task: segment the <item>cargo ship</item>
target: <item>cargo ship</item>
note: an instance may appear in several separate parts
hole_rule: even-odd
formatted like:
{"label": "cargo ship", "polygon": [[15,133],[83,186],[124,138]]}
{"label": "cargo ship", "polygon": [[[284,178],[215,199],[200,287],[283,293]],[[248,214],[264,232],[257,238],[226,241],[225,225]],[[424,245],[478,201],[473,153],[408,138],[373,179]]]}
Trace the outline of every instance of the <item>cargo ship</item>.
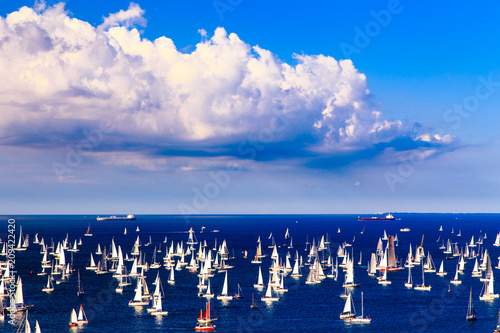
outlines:
{"label": "cargo ship", "polygon": [[117,221],[132,220],[136,220],[135,216],[133,214],[129,214],[126,216],[117,216],[101,217],[97,216],[97,221]]}
{"label": "cargo ship", "polygon": [[387,220],[395,220],[394,216],[392,214],[388,214],[385,216],[381,216],[363,217],[359,217],[358,215],[358,221],[370,221]]}

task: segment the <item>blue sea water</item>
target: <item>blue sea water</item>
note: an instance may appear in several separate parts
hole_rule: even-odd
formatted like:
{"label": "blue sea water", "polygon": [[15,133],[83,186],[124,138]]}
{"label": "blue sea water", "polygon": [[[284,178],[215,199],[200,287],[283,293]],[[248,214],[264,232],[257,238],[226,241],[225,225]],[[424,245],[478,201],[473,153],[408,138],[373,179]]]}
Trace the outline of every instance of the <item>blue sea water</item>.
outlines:
{"label": "blue sea water", "polygon": [[[77,297],[77,277],[74,273],[67,284],[55,285],[55,290],[49,294],[41,291],[47,280],[47,276],[37,276],[41,262],[40,246],[31,243],[27,251],[16,252],[16,271],[23,281],[25,298],[35,306],[29,312],[31,326],[38,319],[43,332],[193,332],[200,309],[205,307],[205,299],[197,296],[198,277],[186,270],[176,271],[176,285],[168,285],[167,280],[169,272],[162,266],[159,270],[169,314],[158,318],[149,314],[144,307],[131,307],[127,304],[133,297],[135,283],[121,294],[114,292],[118,282],[110,274],[98,275],[85,269],[91,252],[95,252],[98,243],[109,248],[112,238],[129,254],[138,235],[144,245],[151,237],[153,244],[141,249],[150,261],[155,246],[162,246],[161,263],[165,252],[164,238],[171,242],[187,241],[189,227],[195,230],[198,241],[206,241],[210,248],[225,239],[231,255],[236,257],[228,262],[236,267],[228,271],[229,293],[234,294],[239,283],[245,298],[224,302],[214,299],[210,302],[217,315],[216,332],[467,332],[492,332],[497,320],[500,299],[490,302],[478,301],[483,282],[471,277],[473,261],[467,262],[462,285],[449,287],[449,281],[453,278],[457,260],[444,260],[447,276],[440,277],[433,273],[425,273],[425,283],[432,285],[432,291],[409,290],[403,286],[407,278],[407,270],[387,273],[390,285],[382,286],[366,272],[367,263],[385,229],[388,235],[398,234],[397,258],[405,260],[411,243],[413,249],[423,241],[424,250],[430,252],[437,267],[445,256],[439,248],[438,237],[445,240],[449,238],[463,248],[473,235],[477,239],[486,233],[485,245],[495,266],[500,255],[500,248],[492,246],[500,225],[500,214],[394,214],[397,221],[357,221],[357,215],[255,215],[163,216],[146,215],[138,216],[136,221],[97,222],[94,216],[2,216],[0,222],[0,237],[5,241],[7,234],[7,218],[15,218],[17,231],[22,226],[23,234],[29,234],[31,242],[35,233],[46,242],[63,240],[68,233],[70,241],[81,238],[84,243],[73,256],[73,266],[80,271],[86,294]],[[360,313],[360,292],[364,293],[365,314],[369,313],[373,323],[355,326],[338,318],[345,304],[341,298],[343,275],[342,271],[337,282],[328,278],[315,285],[305,285],[308,266],[302,269],[303,276],[297,280],[289,276],[284,279],[289,292],[280,295],[280,301],[270,304],[259,301],[264,292],[252,288],[257,279],[258,265],[250,263],[254,255],[258,236],[262,239],[263,251],[270,254],[268,235],[272,232],[278,245],[283,245],[285,232],[288,227],[293,240],[293,250],[283,246],[278,249],[282,258],[289,250],[293,258],[297,250],[307,261],[306,240],[319,239],[328,232],[332,253],[336,252],[338,245],[345,241],[353,244],[355,277],[362,285],[354,290],[353,298],[356,309]],[[84,308],[90,323],[79,328],[70,328],[68,324],[72,307],[77,309],[81,303]],[[471,323],[464,321],[471,287],[478,320]],[[222,289],[224,274],[216,273],[211,280],[212,291],[216,294]],[[0,332],[15,332],[22,316],[18,313],[15,325],[0,321]],[[262,262],[264,281],[268,279],[269,255]],[[150,269],[146,274],[150,289],[158,270]],[[421,274],[418,266],[413,269],[414,283],[421,283]],[[250,309],[252,292],[254,291],[258,309]],[[92,237],[83,237],[90,222]],[[405,233],[399,231],[406,226],[412,231]],[[248,258],[243,258],[244,250],[248,250]],[[500,292],[497,281],[495,292]],[[460,228],[462,237],[456,236]],[[494,269],[494,274],[498,277],[498,270]],[[362,252],[362,263],[358,264]],[[129,231],[124,235],[125,226]],[[444,230],[438,231],[440,224]],[[130,270],[131,262],[126,262]],[[201,233],[202,226],[207,228]]]}

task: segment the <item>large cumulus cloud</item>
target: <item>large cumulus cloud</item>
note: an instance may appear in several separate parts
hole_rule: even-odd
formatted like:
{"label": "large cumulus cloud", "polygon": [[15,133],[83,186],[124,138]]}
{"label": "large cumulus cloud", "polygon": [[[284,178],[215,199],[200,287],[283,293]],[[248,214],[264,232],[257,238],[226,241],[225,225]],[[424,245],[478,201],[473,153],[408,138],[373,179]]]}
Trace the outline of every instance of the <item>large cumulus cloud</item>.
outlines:
{"label": "large cumulus cloud", "polygon": [[[272,156],[268,159],[303,156],[321,158],[379,148],[394,149],[393,144],[402,138],[432,143],[434,147],[453,144],[454,139],[448,136],[430,139],[428,133],[411,133],[400,120],[386,119],[370,95],[365,76],[356,69],[350,60],[339,60],[323,55],[295,55],[294,65],[282,62],[271,51],[245,43],[234,33],[229,34],[222,28],[216,29],[211,37],[201,30],[202,40],[191,53],[180,52],[171,39],[164,36],[152,41],[143,38],[135,26],[145,26],[144,10],[134,3],[127,10],[109,15],[98,28],[71,16],[61,3],[48,8],[40,7],[36,10],[24,7],[0,19],[0,109],[0,145],[34,145],[47,148],[67,143],[83,128],[95,128],[101,119],[108,119],[113,125],[113,140],[108,149],[120,152],[131,146],[154,147],[159,154],[174,150],[178,156],[197,147],[215,157],[227,155],[239,159],[237,145],[272,124],[275,117],[286,117],[286,126],[273,134]],[[184,157],[194,157],[192,152]]]}

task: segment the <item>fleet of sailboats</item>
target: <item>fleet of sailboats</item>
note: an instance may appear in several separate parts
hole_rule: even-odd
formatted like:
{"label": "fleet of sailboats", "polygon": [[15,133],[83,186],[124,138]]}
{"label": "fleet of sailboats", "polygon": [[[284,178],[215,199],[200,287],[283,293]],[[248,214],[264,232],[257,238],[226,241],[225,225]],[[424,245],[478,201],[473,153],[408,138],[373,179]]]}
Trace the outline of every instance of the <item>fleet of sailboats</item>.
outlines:
{"label": "fleet of sailboats", "polygon": [[[357,316],[354,308],[352,288],[361,286],[353,275],[359,273],[359,267],[354,268],[353,245],[345,242],[338,246],[338,250],[331,251],[328,235],[315,238],[306,247],[307,251],[301,255],[298,250],[282,256],[287,251],[293,247],[290,229],[286,229],[284,243],[270,234],[272,254],[269,259],[271,263],[267,288],[263,281],[262,270],[262,258],[266,257],[262,250],[259,236],[255,256],[251,262],[259,266],[256,287],[258,293],[265,288],[265,293],[260,300],[264,302],[276,302],[281,300],[278,295],[288,291],[287,287],[290,277],[297,279],[297,283],[314,284],[320,283],[325,277],[337,278],[341,269],[345,270],[343,286],[346,290],[342,296],[346,300],[340,318],[345,319],[352,323],[371,323],[371,318],[365,315],[363,291],[361,294],[361,315]],[[210,331],[215,329],[210,313],[210,299],[214,297],[211,279],[216,272],[224,273],[224,280],[221,293],[215,298],[222,301],[242,298],[243,290],[240,284],[235,283],[237,292],[233,295],[228,294],[228,270],[233,267],[228,264],[228,259],[234,259],[236,255],[230,256],[225,240],[212,248],[202,241],[198,242],[191,227],[188,240],[185,245],[180,241],[175,248],[173,240],[170,247],[165,246],[164,267],[169,274],[168,283],[175,284],[175,271],[187,270],[199,276],[199,296],[207,298],[205,313],[201,311],[195,331]],[[135,295],[128,305],[133,306],[148,306],[147,311],[152,315],[167,315],[166,298],[160,279],[159,271],[154,284],[156,288],[153,296],[149,294],[145,273],[150,269],[160,269],[162,265],[157,261],[157,253],[162,253],[161,248],[155,247],[149,264],[142,246],[153,244],[151,235],[147,244],[141,244],[139,235],[131,251],[124,258],[121,247],[111,238],[111,245],[105,243],[102,252],[101,245],[97,243],[96,260],[91,252],[84,274],[105,274],[112,273],[119,283],[116,292],[122,293],[124,288],[132,284],[131,278],[136,280]],[[449,283],[457,285],[463,283],[459,275],[464,273],[467,261],[474,260],[473,277],[479,277],[484,284],[479,297],[480,301],[492,301],[500,296],[495,294],[492,262],[483,242],[486,237],[481,234],[476,242],[474,237],[461,249],[449,239],[442,247],[448,259],[458,259],[454,277]],[[73,272],[77,270],[78,280],[77,296],[84,293],[80,270],[73,268],[71,256],[82,249],[77,238],[66,239],[56,245],[40,241],[36,233],[33,243],[41,245],[40,253],[43,255],[41,276],[47,275],[47,282],[42,290],[46,292],[54,291],[54,276],[61,276],[57,283],[67,282]],[[378,284],[389,285],[388,272],[402,269],[404,262],[397,259],[394,248],[397,238],[384,231],[383,237],[379,239],[376,251],[368,255],[367,275],[378,276],[377,280]],[[405,288],[430,291],[432,286],[425,284],[425,275],[432,272],[444,277],[447,273],[444,269],[446,259],[441,261],[437,271],[430,251],[423,251],[423,241],[413,254],[411,244],[406,262],[408,277]],[[21,277],[16,280],[15,302],[18,311],[26,311],[26,324],[30,330],[26,310],[33,306],[25,304]],[[72,309],[69,326],[79,326],[88,322],[82,305],[78,312]],[[0,284],[0,301],[2,294],[6,295],[7,284],[13,283],[14,277],[6,266]],[[414,285],[411,268],[420,265],[422,270],[422,284]],[[466,321],[476,320],[471,287]],[[20,227],[20,238],[16,251],[25,251],[29,245],[29,235],[23,236]],[[130,273],[124,263],[129,257],[133,261]],[[500,246],[500,232],[495,237],[494,246]],[[359,251],[358,266],[362,265],[363,252]],[[90,223],[84,236],[91,237]],[[256,308],[255,296],[252,292],[252,308]],[[309,271],[306,279],[302,278],[302,270]],[[1,253],[6,253],[5,246]],[[329,275],[324,275],[328,268]]]}

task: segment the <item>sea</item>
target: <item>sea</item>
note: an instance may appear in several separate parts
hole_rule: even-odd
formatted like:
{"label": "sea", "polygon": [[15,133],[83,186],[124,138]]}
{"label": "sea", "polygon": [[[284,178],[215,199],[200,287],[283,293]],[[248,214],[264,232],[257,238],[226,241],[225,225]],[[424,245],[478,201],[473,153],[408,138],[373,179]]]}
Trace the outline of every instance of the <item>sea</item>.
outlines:
{"label": "sea", "polygon": [[[449,239],[463,249],[473,235],[476,241],[484,237],[482,249],[488,249],[494,267],[499,263],[500,247],[492,246],[500,227],[500,214],[438,214],[394,213],[395,221],[358,221],[358,215],[208,215],[200,216],[158,215],[137,215],[135,221],[97,221],[95,215],[17,216],[0,216],[0,239],[7,241],[9,220],[15,227],[17,238],[22,227],[23,236],[29,235],[30,243],[27,251],[15,251],[15,275],[22,278],[25,301],[35,306],[27,312],[33,333],[36,319],[43,332],[89,332],[105,333],[128,332],[148,333],[155,332],[194,332],[199,312],[206,304],[206,299],[198,296],[198,277],[185,269],[175,272],[175,284],[167,284],[169,271],[163,267],[145,272],[150,291],[154,290],[153,282],[159,271],[165,294],[167,316],[151,316],[144,307],[132,307],[127,304],[133,297],[136,280],[120,294],[115,292],[118,281],[109,274],[98,275],[85,269],[93,252],[96,262],[100,256],[94,255],[98,245],[109,250],[112,240],[130,255],[134,243],[139,236],[142,251],[150,263],[155,248],[162,247],[158,259],[161,264],[167,247],[182,241],[186,247],[189,229],[194,228],[196,240],[212,248],[225,241],[229,250],[229,264],[235,267],[227,270],[229,294],[234,294],[240,285],[243,298],[227,301],[211,300],[211,305],[217,318],[215,332],[353,332],[492,332],[497,322],[500,300],[480,301],[479,296],[484,283],[471,276],[474,260],[467,261],[461,285],[449,285],[459,260],[446,260],[440,246]],[[361,291],[364,296],[364,314],[372,319],[371,324],[352,324],[339,318],[346,301],[342,299],[344,274],[341,269],[337,281],[329,277],[314,285],[304,284],[310,267],[304,264],[301,278],[285,277],[284,283],[289,292],[280,293],[278,302],[267,303],[260,300],[266,291],[253,288],[261,265],[265,283],[268,279],[272,248],[268,248],[273,237],[281,258],[290,253],[292,261],[297,252],[307,262],[309,250],[306,243],[319,242],[322,236],[326,237],[330,253],[334,256],[342,242],[352,244],[348,249],[354,259],[354,275],[361,285],[351,291],[357,315],[361,313]],[[425,283],[432,286],[431,292],[407,289],[404,285],[408,277],[408,269],[388,273],[389,285],[383,286],[367,274],[367,264],[384,232],[397,237],[396,256],[403,264],[410,249],[422,245],[426,254],[430,253],[437,268],[443,260],[448,275],[442,277],[432,273],[425,273]],[[77,296],[78,280],[76,270],[70,277],[68,283],[56,284],[53,293],[42,292],[48,276],[39,276],[42,256],[39,245],[33,243],[35,234],[46,242],[62,242],[67,236],[70,243],[82,239],[79,252],[66,252],[66,258],[80,274],[85,294]],[[73,329],[69,325],[71,310],[77,310],[82,305],[89,323]],[[11,322],[7,313],[5,321],[0,322],[0,332],[16,332],[24,315],[18,312]],[[470,322],[465,321],[471,288],[478,321]],[[225,274],[216,272],[210,283],[214,294],[220,293]],[[268,254],[260,265],[251,263],[260,236],[263,252]],[[413,282],[422,283],[421,267],[417,266],[412,269]],[[258,307],[251,310],[252,294]],[[499,282],[500,272],[494,268],[494,275]],[[84,237],[89,225],[92,237]],[[494,292],[500,293],[500,285],[497,281]],[[284,239],[287,228],[291,238]],[[410,232],[401,232],[401,228],[409,228]],[[129,270],[133,263],[126,261]]]}

